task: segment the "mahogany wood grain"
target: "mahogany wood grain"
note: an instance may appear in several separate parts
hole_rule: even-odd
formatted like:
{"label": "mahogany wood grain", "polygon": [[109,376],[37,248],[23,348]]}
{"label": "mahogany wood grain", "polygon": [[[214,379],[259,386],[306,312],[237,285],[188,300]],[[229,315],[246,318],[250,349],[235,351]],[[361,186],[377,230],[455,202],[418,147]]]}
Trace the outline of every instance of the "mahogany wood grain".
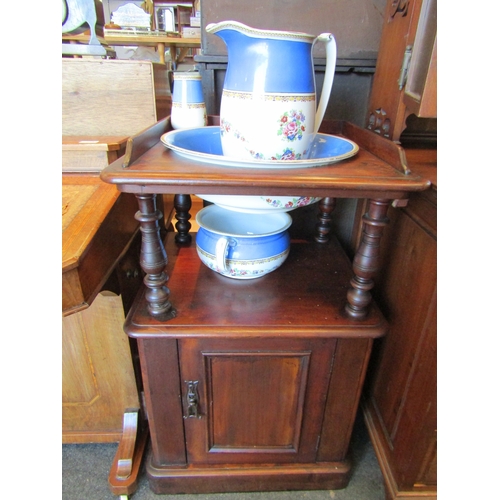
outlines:
{"label": "mahogany wood grain", "polygon": [[[171,126],[167,118],[128,141],[125,161],[114,162],[101,173],[101,177],[105,182],[114,183],[123,191],[136,193],[139,201],[141,230],[148,237],[143,242],[143,261],[152,272],[143,267],[149,288],[150,314],[166,319],[175,316],[176,312],[169,299],[169,290],[165,285],[169,276],[162,271],[166,260],[154,219],[160,218],[154,207],[156,194],[171,193],[184,196],[198,190],[209,193],[267,194],[271,195],[296,193],[331,198],[335,196],[373,198],[379,201],[370,203],[370,212],[365,220],[367,229],[360,250],[369,249],[358,261],[346,310],[354,319],[366,315],[371,298],[369,291],[373,285],[372,277],[376,272],[377,259],[374,253],[381,235],[380,227],[384,217],[374,206],[386,206],[388,202],[382,200],[406,198],[408,192],[424,190],[429,186],[429,182],[420,176],[414,176],[406,167],[404,152],[401,147],[372,133],[345,122],[324,122],[322,130],[355,138],[361,150],[354,157],[329,166],[304,169],[292,169],[285,175],[274,169],[231,168],[214,166],[181,158],[158,141],[162,135]],[[186,219],[185,211],[181,208],[181,229]],[[210,123],[216,123],[218,118],[213,116]],[[184,228],[178,237],[184,237]]]}
{"label": "mahogany wood grain", "polygon": [[177,299],[178,314],[168,321],[149,315],[145,291],[138,295],[125,323],[126,334],[138,340],[152,442],[152,450],[147,469],[151,487],[157,493],[194,493],[207,492],[343,488],[351,475],[347,452],[373,338],[384,334],[387,324],[374,305],[367,318],[351,320],[341,306],[351,275],[350,262],[335,239],[325,243],[297,239],[293,241],[288,259],[278,270],[257,280],[243,281],[223,277],[203,265],[197,254],[194,241],[189,245],[175,243],[175,235],[169,233],[166,240],[170,289]]}
{"label": "mahogany wood grain", "polygon": [[319,205],[319,212],[317,217],[319,221],[316,225],[316,232],[315,240],[320,243],[324,243],[329,241],[329,234],[331,230],[332,215],[331,215],[335,208],[336,204],[336,199],[327,197],[320,200]]}
{"label": "mahogany wood grain", "polygon": [[325,410],[323,428],[318,449],[317,460],[323,462],[332,462],[345,459],[349,445],[358,405],[372,347],[372,339],[341,339],[337,341]]}
{"label": "mahogany wood grain", "polygon": [[175,224],[176,234],[176,242],[180,244],[190,243],[191,239],[191,235],[189,233],[191,229],[191,221],[190,223],[191,216],[190,212],[192,205],[191,196],[188,194],[176,194],[174,200],[174,205],[176,212],[177,223]]}
{"label": "mahogany wood grain", "polygon": [[164,269],[168,261],[166,252],[161,240],[161,226],[160,221],[164,220],[164,215],[157,207],[157,199],[156,195],[147,194],[143,195],[136,195],[139,205],[139,210],[134,217],[140,222],[140,228],[142,235],[142,241],[140,261],[142,270],[146,273],[144,281],[148,288],[147,296],[148,302],[148,309],[150,314],[165,319],[175,316],[176,312],[169,300],[170,290],[165,286],[168,279]]}
{"label": "mahogany wood grain", "polygon": [[[272,195],[303,195],[325,197],[380,198],[395,199],[407,197],[407,192],[425,190],[430,186],[428,180],[418,175],[404,174],[404,153],[400,147],[390,141],[345,122],[324,123],[321,130],[327,133],[336,133],[349,138],[353,133],[361,149],[356,156],[327,166],[287,170],[286,175],[279,169],[262,169],[219,167],[189,160],[176,155],[160,142],[161,133],[169,129],[168,122],[163,122],[156,133],[157,142],[153,147],[140,149],[140,157],[130,150],[125,153],[125,159],[129,154],[134,159],[123,169],[123,161],[119,159],[101,172],[101,177],[105,182],[116,184],[121,191],[137,193],[186,193]],[[137,135],[134,139],[137,148],[141,145],[141,137]],[[143,135],[151,145],[151,134],[146,131]],[[375,149],[375,153],[369,152],[366,148]]]}
{"label": "mahogany wood grain", "polygon": [[[336,341],[324,339],[284,339],[272,336],[272,331],[266,331],[267,337],[265,342],[259,339],[239,339],[211,338],[183,339],[179,340],[181,380],[198,380],[200,418],[185,419],[186,444],[189,464],[284,463],[310,463],[315,461],[318,437],[321,433],[326,395]],[[182,384],[183,401],[186,401],[186,385]]]}
{"label": "mahogany wood grain", "polygon": [[363,410],[385,480],[388,500],[420,498],[431,499],[437,496],[437,286],[437,174],[435,150],[407,150],[407,156],[413,170],[424,172],[433,182],[432,188],[425,192],[410,195],[408,206],[398,210],[390,208],[389,215],[391,219],[381,253],[381,271],[373,291],[376,298],[390,322],[389,332],[383,340],[376,343],[367,378]]}
{"label": "mahogany wood grain", "polygon": [[344,310],[346,292],[352,275],[351,264],[335,237],[326,244],[303,240],[292,241],[289,257],[278,270],[255,280],[236,280],[219,275],[203,265],[197,254],[194,241],[190,246],[179,246],[175,244],[174,235],[168,234],[166,241],[166,249],[169,256],[166,272],[170,277],[168,283],[171,294],[175,295],[177,315],[166,322],[149,314],[143,290],[129,313],[125,327],[128,335],[139,338],[157,337],[174,338],[188,334],[195,336],[219,336],[237,337],[244,332],[246,336],[263,337],[263,328],[288,337],[308,336],[319,337],[375,337],[383,335],[387,326],[374,303],[365,319],[352,320]]}
{"label": "mahogany wood grain", "polygon": [[142,361],[141,365],[142,375],[145,390],[144,394],[146,403],[151,439],[153,461],[156,466],[169,465],[175,465],[182,466],[187,464],[184,433],[182,406],[180,397],[181,383],[179,372],[179,364],[177,342],[171,339],[160,339],[153,338],[138,340],[139,353]]}
{"label": "mahogany wood grain", "polygon": [[[406,126],[406,119],[409,113],[403,103],[404,91],[400,89],[398,83],[405,52],[408,45],[413,45],[416,33],[419,15],[423,0],[416,0],[412,2],[398,0],[393,2],[387,2],[384,14],[384,26],[380,40],[379,55],[370,98],[369,110],[371,114],[369,127],[394,140],[398,140]],[[380,124],[376,124],[374,119],[378,112]]]}
{"label": "mahogany wood grain", "polygon": [[129,495],[134,493],[137,489],[139,474],[149,434],[147,423],[138,408],[125,409],[123,423],[123,435],[116,454],[113,461],[108,478],[108,482],[111,492],[116,495]]}
{"label": "mahogany wood grain", "polygon": [[[219,276],[201,263],[194,245],[176,245],[174,234],[168,234],[166,244],[169,259],[167,269],[171,276],[169,286],[178,299],[179,314],[166,322],[150,315],[144,293],[138,295],[125,323],[126,334],[138,340],[152,444],[147,470],[151,488],[158,493],[195,493],[210,492],[341,488],[346,486],[351,471],[347,453],[373,337],[384,335],[386,322],[374,306],[366,319],[351,320],[339,305],[348,285],[351,269],[349,261],[334,238],[326,244],[294,239],[290,256],[280,269],[251,283]],[[188,381],[197,383],[196,398],[189,398]],[[194,400],[198,410],[190,416],[189,409]]]}
{"label": "mahogany wood grain", "polygon": [[371,301],[371,296],[370,291],[374,285],[374,279],[379,269],[380,241],[382,237],[384,227],[388,224],[388,219],[386,216],[389,204],[389,200],[370,200],[368,204],[368,211],[363,217],[363,229],[361,242],[354,258],[353,264],[354,276],[351,280],[351,286],[347,294],[346,312],[353,318],[363,318],[367,313],[368,307]]}
{"label": "mahogany wood grain", "polygon": [[352,474],[350,461],[326,463],[304,464],[265,464],[260,466],[253,464],[232,466],[225,464],[221,466],[207,466],[201,467],[191,466],[179,468],[157,468],[149,461],[145,464],[151,490],[157,494],[181,494],[185,493],[198,494],[214,493],[247,492],[325,490],[334,490],[346,488]]}

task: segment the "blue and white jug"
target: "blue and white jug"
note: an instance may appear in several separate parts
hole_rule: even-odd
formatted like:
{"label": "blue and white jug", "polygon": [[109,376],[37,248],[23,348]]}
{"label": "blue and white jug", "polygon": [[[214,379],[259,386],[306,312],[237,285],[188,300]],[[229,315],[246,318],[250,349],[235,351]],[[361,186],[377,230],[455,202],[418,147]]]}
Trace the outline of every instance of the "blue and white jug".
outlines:
{"label": "blue and white jug", "polygon": [[206,107],[203,95],[201,76],[198,72],[184,72],[181,71],[173,73],[173,86],[172,99],[171,122],[173,129],[179,129],[203,127],[207,125],[207,118]]}
{"label": "blue and white jug", "polygon": [[[308,158],[311,145],[322,121],[329,99],[334,76],[337,52],[334,36],[327,32],[316,37],[303,33],[255,29],[235,21],[223,21],[205,26],[207,33],[216,34],[225,42],[228,52],[228,64],[223,89],[220,112],[221,142],[224,155],[240,159],[283,160],[302,160]],[[325,42],[327,61],[322,94],[317,107],[315,77],[312,51],[316,41]]]}

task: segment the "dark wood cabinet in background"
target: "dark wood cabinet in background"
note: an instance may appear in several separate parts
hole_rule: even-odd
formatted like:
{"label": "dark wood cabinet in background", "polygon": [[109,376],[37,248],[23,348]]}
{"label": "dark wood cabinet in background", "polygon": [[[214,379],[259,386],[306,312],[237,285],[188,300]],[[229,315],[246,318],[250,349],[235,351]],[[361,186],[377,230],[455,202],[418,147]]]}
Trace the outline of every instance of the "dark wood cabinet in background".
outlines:
{"label": "dark wood cabinet in background", "polygon": [[418,138],[422,141],[435,144],[437,132],[437,0],[387,0],[380,46],[370,99],[368,125],[369,129],[395,141],[403,140],[402,135]]}
{"label": "dark wood cabinet in background", "polygon": [[[376,341],[365,388],[364,414],[383,474],[388,499],[435,499],[437,494],[437,260],[437,190],[435,181],[430,190],[410,195],[407,207],[388,211],[391,222],[386,229],[381,269],[374,294],[390,325],[387,337]],[[436,181],[436,150],[406,150],[409,167]]]}

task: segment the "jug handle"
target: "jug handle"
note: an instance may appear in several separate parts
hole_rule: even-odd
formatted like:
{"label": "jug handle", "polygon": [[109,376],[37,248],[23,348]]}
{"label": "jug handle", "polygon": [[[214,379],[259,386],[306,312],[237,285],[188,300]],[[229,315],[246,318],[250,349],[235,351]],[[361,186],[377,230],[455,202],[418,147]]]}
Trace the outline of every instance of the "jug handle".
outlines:
{"label": "jug handle", "polygon": [[217,268],[226,273],[228,270],[226,263],[226,259],[230,242],[227,237],[220,237],[216,244],[215,250],[216,262]]}
{"label": "jug handle", "polygon": [[332,33],[323,33],[316,38],[314,42],[321,41],[326,44],[326,64],[324,81],[320,100],[316,111],[314,133],[317,133],[323,119],[329,100],[334,77],[336,64],[337,50],[336,42]]}

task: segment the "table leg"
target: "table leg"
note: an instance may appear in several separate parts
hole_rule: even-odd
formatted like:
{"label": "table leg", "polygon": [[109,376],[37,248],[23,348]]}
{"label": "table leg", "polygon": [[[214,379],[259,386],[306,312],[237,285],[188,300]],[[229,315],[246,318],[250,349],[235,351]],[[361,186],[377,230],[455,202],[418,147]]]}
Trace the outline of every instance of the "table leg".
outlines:
{"label": "table leg", "polygon": [[183,47],[179,49],[181,50],[176,58],[176,63],[178,64],[184,61],[184,59],[186,56],[189,50],[189,48],[187,47]]}
{"label": "table leg", "polygon": [[169,49],[171,60],[172,69],[173,71],[177,70],[177,49],[174,43],[169,45]]}
{"label": "table leg", "polygon": [[166,63],[165,58],[165,43],[161,43],[161,42],[157,44],[157,50],[159,54],[159,61],[161,64],[165,64]]}
{"label": "table leg", "polygon": [[164,271],[168,261],[167,256],[160,234],[160,228],[159,221],[163,218],[163,214],[156,208],[156,194],[136,194],[139,206],[139,210],[134,217],[139,221],[142,238],[140,261],[141,267],[146,274],[144,282],[148,289],[146,293],[146,297],[148,304],[148,311],[152,316],[162,320],[167,320],[175,316],[176,312],[169,300],[169,296],[170,292],[166,285],[168,277]]}
{"label": "table leg", "polygon": [[390,200],[378,199],[369,200],[367,213],[363,217],[363,229],[361,241],[353,261],[353,266],[354,276],[350,281],[351,286],[347,294],[347,303],[345,309],[348,315],[355,319],[362,319],[368,314],[368,307],[372,299],[370,291],[374,287],[374,282],[373,278],[376,274],[380,266],[380,240],[382,236],[384,228],[388,223],[387,212],[389,206]]}

